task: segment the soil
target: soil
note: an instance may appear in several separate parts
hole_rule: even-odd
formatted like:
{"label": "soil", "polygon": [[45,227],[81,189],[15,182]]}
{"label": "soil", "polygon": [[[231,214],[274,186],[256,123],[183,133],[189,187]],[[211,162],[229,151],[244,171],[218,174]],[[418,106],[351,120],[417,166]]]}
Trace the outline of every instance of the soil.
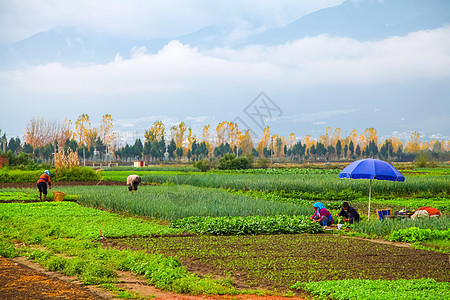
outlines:
{"label": "soil", "polygon": [[220,277],[225,274],[231,274],[234,283],[240,288],[259,288],[270,290],[287,291],[292,284],[298,281],[306,282],[311,281],[353,279],[351,278],[396,280],[400,279],[433,278],[438,281],[450,281],[450,260],[447,254],[414,249],[403,243],[392,243],[385,241],[343,237],[329,234],[319,235],[297,234],[293,235],[240,236],[236,237],[222,236],[205,236],[135,237],[120,239],[107,239],[102,241],[103,247],[141,249],[152,253],[157,252],[178,258],[189,271],[201,275],[212,274]]}
{"label": "soil", "polygon": [[107,299],[88,290],[86,287],[58,279],[22,264],[0,256],[0,293],[2,299],[90,299],[94,300]]}

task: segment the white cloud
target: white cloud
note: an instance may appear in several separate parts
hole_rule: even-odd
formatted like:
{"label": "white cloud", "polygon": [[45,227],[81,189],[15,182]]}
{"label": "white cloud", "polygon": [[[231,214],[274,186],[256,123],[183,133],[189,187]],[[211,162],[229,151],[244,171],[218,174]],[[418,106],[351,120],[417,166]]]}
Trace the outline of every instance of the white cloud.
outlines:
{"label": "white cloud", "polygon": [[46,95],[124,95],[156,92],[217,91],[224,91],[233,85],[234,90],[256,86],[270,86],[281,89],[287,89],[328,85],[371,85],[383,83],[402,82],[424,78],[445,79],[450,77],[450,26],[434,30],[412,33],[404,37],[395,37],[375,42],[362,42],[345,38],[333,38],[325,35],[298,40],[284,45],[271,47],[253,46],[241,50],[217,49],[213,51],[203,52],[174,40],[156,54],[147,54],[145,48],[134,48],[130,59],[125,59],[119,56],[109,63],[102,65],[81,66],[72,68],[55,63],[7,73],[0,73],[0,89],[36,93]]}

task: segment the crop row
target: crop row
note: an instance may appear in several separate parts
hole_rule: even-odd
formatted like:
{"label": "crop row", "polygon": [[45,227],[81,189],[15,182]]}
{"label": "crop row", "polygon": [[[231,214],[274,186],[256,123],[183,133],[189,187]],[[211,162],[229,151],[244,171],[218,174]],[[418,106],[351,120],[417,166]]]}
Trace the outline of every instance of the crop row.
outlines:
{"label": "crop row", "polygon": [[394,231],[390,236],[389,241],[399,241],[412,243],[417,242],[427,241],[434,240],[450,240],[450,229],[446,230],[433,230],[429,228],[424,228],[413,227],[406,229],[402,229]]}
{"label": "crop row", "polygon": [[266,169],[251,169],[229,170],[213,170],[209,172],[216,173],[221,173],[244,174],[262,174],[273,175],[290,174],[303,175],[307,174],[311,175],[316,174],[337,174],[342,170],[338,169],[321,169],[299,168],[270,168]]}
{"label": "crop row", "polygon": [[309,215],[313,213],[310,206],[302,206],[289,203],[281,203],[268,201],[263,199],[248,197],[244,195],[234,195],[219,189],[201,188],[190,186],[164,185],[162,186],[140,186],[137,192],[129,193],[126,187],[114,186],[96,186],[62,187],[58,189],[64,192],[80,195],[78,202],[83,205],[119,212],[125,212],[140,216],[151,217],[171,221],[192,216],[209,216],[213,217],[226,216],[251,216],[256,215],[263,216],[286,215]]}
{"label": "crop row", "polygon": [[[259,174],[255,175],[241,174],[199,174],[191,173],[187,174],[170,175],[166,174],[151,174],[143,176],[143,181],[149,183],[161,183],[184,184],[202,187],[220,188],[240,190],[279,191],[283,190],[287,192],[300,191],[303,193],[321,194],[333,191],[338,193],[349,189],[357,193],[368,194],[369,186],[369,180],[339,179],[337,175],[330,174],[312,175],[295,175],[291,174],[275,175]],[[402,197],[402,196],[426,198],[435,197],[448,197],[450,194],[450,176],[431,176],[427,177],[410,177],[404,182],[381,181],[377,180],[373,183],[372,190],[373,194],[379,196]]]}
{"label": "crop row", "polygon": [[308,282],[310,283],[300,282],[292,286],[292,288],[306,290],[318,296],[322,299],[368,299],[373,300],[396,299],[450,299],[450,282],[437,282],[436,280],[428,278],[423,279],[397,280],[373,280],[352,279],[332,281]]}
{"label": "crop row", "polygon": [[304,233],[319,233],[324,232],[323,228],[319,223],[310,221],[308,217],[304,216],[271,216],[263,217],[259,216],[239,217],[220,217],[216,218],[208,217],[191,217],[175,220],[171,225],[171,227],[184,229],[190,232],[205,234],[224,235],[240,235],[263,234],[279,234],[283,233],[287,234]]}
{"label": "crop row", "polygon": [[373,220],[356,223],[355,222],[354,227],[355,231],[368,235],[373,235],[382,237],[386,237],[391,235],[395,231],[403,229],[407,229],[415,227],[423,229],[438,230],[447,230],[449,226],[450,222],[450,217],[445,216],[440,218],[420,218],[413,220],[408,219],[396,220],[387,220],[381,221],[377,220]]}

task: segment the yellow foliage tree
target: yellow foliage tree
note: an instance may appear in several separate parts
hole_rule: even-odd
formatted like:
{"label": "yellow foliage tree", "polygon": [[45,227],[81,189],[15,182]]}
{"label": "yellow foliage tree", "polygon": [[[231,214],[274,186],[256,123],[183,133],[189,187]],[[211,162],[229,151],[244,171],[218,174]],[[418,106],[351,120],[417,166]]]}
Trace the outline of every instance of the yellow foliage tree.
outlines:
{"label": "yellow foliage tree", "polygon": [[87,143],[88,135],[91,129],[91,125],[89,116],[87,114],[83,114],[78,117],[78,118],[75,124],[75,128],[74,137],[75,137],[77,141],[79,146],[84,145],[82,144],[87,145]]}
{"label": "yellow foliage tree", "polygon": [[262,137],[258,143],[257,148],[258,153],[259,151],[260,157],[264,157],[264,153],[263,149],[268,148],[271,140],[271,135],[269,126],[268,126],[264,128]]}
{"label": "yellow foliage tree", "polygon": [[112,118],[110,114],[105,114],[102,118],[102,119],[98,132],[102,142],[107,146],[107,149],[112,152],[114,151],[115,140],[118,138],[118,133],[113,131],[114,127],[113,119]]}
{"label": "yellow foliage tree", "polygon": [[180,124],[172,126],[170,129],[171,133],[171,138],[173,138],[176,144],[177,148],[182,147],[183,147],[184,133],[185,133],[187,129],[185,124],[186,123],[182,122]]}
{"label": "yellow foliage tree", "polygon": [[420,134],[417,132],[413,132],[410,138],[410,141],[407,142],[405,146],[406,150],[411,153],[418,153],[420,150]]}
{"label": "yellow foliage tree", "polygon": [[251,135],[250,130],[246,130],[243,135],[240,136],[239,147],[241,149],[242,149],[244,155],[253,153],[252,152],[253,146],[253,141]]}
{"label": "yellow foliage tree", "polygon": [[161,141],[165,135],[165,127],[162,121],[155,121],[150,129],[151,130],[146,130],[144,136],[145,137],[147,141],[151,142],[156,141]]}

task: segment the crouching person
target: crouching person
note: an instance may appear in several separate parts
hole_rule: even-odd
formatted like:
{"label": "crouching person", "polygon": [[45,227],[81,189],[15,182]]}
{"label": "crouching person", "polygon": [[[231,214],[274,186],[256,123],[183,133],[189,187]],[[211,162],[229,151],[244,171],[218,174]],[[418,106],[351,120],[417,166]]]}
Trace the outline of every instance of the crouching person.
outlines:
{"label": "crouching person", "polygon": [[131,193],[134,189],[134,191],[137,191],[138,186],[141,181],[142,180],[140,176],[136,175],[131,175],[127,177],[127,181],[128,189]]}
{"label": "crouching person", "polygon": [[331,226],[334,222],[333,218],[331,214],[325,207],[321,202],[317,202],[313,204],[313,208],[315,209],[315,213],[311,216],[310,220],[312,220],[315,222],[319,222],[323,226]]}
{"label": "crouching person", "polygon": [[350,222],[348,223],[353,224],[353,222],[359,222],[360,220],[360,216],[356,209],[350,206],[349,205],[347,202],[343,202],[342,208],[338,215],[336,216],[342,216],[344,217],[343,221],[346,222]]}

